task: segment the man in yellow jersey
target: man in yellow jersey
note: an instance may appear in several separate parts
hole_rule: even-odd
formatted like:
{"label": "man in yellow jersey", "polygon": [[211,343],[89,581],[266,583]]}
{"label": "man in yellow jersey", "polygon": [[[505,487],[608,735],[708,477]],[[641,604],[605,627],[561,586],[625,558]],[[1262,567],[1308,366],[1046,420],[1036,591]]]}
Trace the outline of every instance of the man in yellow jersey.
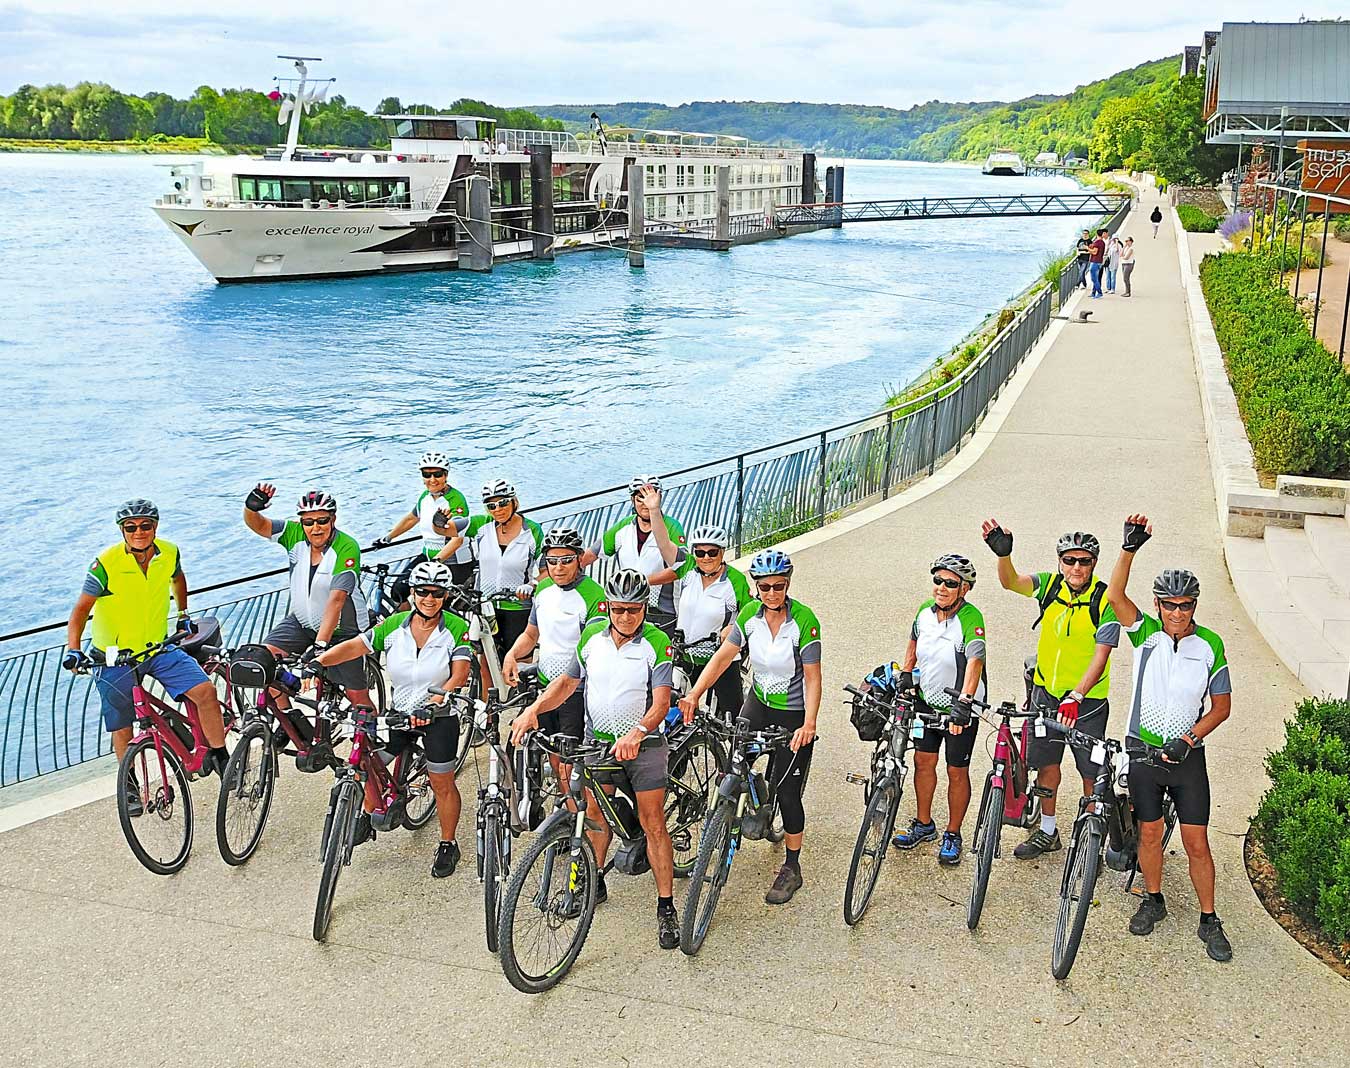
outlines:
{"label": "man in yellow jersey", "polygon": [[[1097,738],[1104,738],[1109,712],[1109,657],[1120,638],[1120,625],[1105,595],[1108,584],[1093,574],[1101,550],[1097,537],[1080,531],[1067,533],[1057,541],[1058,571],[1023,575],[1017,571],[1011,560],[1013,534],[991,518],[982,525],[984,539],[998,558],[998,578],[1004,588],[1038,600],[1041,612],[1032,628],[1040,627],[1031,699],[1033,706],[1058,715],[1059,721]],[[1063,848],[1056,824],[1056,798],[1065,743],[1062,736],[1033,738],[1028,750],[1028,765],[1037,768],[1037,784],[1043,797],[1041,824],[1013,853],[1018,859],[1032,859]],[[1084,794],[1091,794],[1099,768],[1087,752],[1074,748],[1074,760],[1082,778]]]}
{"label": "man in yellow jersey", "polygon": [[[149,500],[133,499],[120,506],[115,517],[123,540],[100,553],[87,570],[82,590],[69,617],[64,667],[71,671],[91,666],[95,672],[105,726],[111,734],[115,754],[120,759],[132,739],[134,716],[132,698],[133,668],[101,666],[103,655],[92,659],[81,650],[82,634],[92,611],[91,647],[101,653],[109,647],[138,651],[166,639],[171,591],[181,619],[187,616],[187,585],[176,544],[157,537],[159,510]],[[157,680],[174,699],[189,699],[196,706],[217,772],[222,771],[228,758],[223,721],[216,690],[196,660],[177,647],[164,650],[150,660],[144,672]]]}

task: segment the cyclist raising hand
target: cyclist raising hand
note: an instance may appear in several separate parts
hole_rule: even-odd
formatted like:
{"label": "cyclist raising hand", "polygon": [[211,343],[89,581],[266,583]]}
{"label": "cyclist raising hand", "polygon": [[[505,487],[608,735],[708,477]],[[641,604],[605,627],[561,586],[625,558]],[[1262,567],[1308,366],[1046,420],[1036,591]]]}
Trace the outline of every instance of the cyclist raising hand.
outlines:
{"label": "cyclist raising hand", "polygon": [[669,631],[675,621],[674,569],[685,560],[685,538],[681,524],[663,514],[661,482],[655,475],[639,475],[631,479],[628,489],[633,513],[610,528],[583,556],[582,564],[587,567],[601,557],[609,559],[619,568],[636,570],[646,576],[651,587],[649,623]]}
{"label": "cyclist raising hand", "polygon": [[469,516],[468,505],[463,493],[448,483],[449,455],[437,450],[429,450],[420,455],[420,472],[424,487],[410,511],[396,522],[388,534],[374,541],[371,548],[382,548],[416,526],[422,538],[421,554],[413,558],[390,590],[396,604],[405,601],[408,595],[408,574],[421,560],[442,558],[449,565],[453,584],[463,586],[472,578],[473,558],[470,550],[466,545],[448,559],[439,556],[449,539],[435,531],[433,521],[436,513],[441,510],[452,516]]}

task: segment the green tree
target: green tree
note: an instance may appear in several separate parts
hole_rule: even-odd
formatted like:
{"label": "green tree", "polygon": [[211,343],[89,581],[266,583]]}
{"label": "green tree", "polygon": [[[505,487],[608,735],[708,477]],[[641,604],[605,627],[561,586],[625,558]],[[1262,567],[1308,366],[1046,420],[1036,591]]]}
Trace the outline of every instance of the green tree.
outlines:
{"label": "green tree", "polygon": [[1153,119],[1152,92],[1145,91],[1132,96],[1109,99],[1103,102],[1092,127],[1090,157],[1102,171],[1124,166],[1137,166],[1144,162],[1142,151],[1145,138]]}
{"label": "green tree", "polygon": [[378,115],[390,115],[403,113],[403,107],[398,96],[389,96],[382,99],[375,109],[374,113]]}
{"label": "green tree", "polygon": [[1164,88],[1157,98],[1154,119],[1149,125],[1143,143],[1143,150],[1147,152],[1157,173],[1170,183],[1213,182],[1236,163],[1236,150],[1230,146],[1209,145],[1205,141],[1205,126],[1201,117],[1204,87],[1202,79],[1194,75],[1181,78]]}

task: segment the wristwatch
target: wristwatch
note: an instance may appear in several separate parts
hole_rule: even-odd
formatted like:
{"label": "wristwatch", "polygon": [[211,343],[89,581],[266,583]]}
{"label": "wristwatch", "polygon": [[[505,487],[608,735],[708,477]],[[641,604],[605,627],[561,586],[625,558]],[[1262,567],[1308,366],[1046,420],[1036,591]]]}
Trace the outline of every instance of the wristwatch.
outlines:
{"label": "wristwatch", "polygon": [[1194,734],[1193,730],[1189,729],[1182,735],[1193,749],[1200,745],[1200,739]]}
{"label": "wristwatch", "polygon": [[639,722],[634,729],[642,733],[644,736],[650,733],[650,728],[646,727]]}
{"label": "wristwatch", "polygon": [[1075,690],[1069,692],[1067,698],[1079,703],[1080,703],[1085,699],[1084,695]]}

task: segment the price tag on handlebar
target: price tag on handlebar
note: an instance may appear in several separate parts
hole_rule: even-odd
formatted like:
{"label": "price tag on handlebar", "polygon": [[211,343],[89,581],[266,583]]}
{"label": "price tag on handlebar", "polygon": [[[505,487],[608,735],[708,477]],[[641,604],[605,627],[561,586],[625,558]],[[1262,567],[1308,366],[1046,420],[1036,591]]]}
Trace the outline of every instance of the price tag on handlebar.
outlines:
{"label": "price tag on handlebar", "polygon": [[1037,718],[1034,722],[1034,726],[1033,731],[1035,736],[1039,738],[1044,738],[1047,733],[1047,728],[1043,719]]}
{"label": "price tag on handlebar", "polygon": [[114,666],[120,651],[116,645],[109,645],[104,651],[105,663],[109,666]]}
{"label": "price tag on handlebar", "polygon": [[925,728],[923,722],[916,718],[913,722],[911,728],[911,738],[915,740],[919,740],[923,738]]}
{"label": "price tag on handlebar", "polygon": [[1095,764],[1100,765],[1104,763],[1106,758],[1106,749],[1103,743],[1098,742],[1093,745],[1090,756],[1091,762]]}

